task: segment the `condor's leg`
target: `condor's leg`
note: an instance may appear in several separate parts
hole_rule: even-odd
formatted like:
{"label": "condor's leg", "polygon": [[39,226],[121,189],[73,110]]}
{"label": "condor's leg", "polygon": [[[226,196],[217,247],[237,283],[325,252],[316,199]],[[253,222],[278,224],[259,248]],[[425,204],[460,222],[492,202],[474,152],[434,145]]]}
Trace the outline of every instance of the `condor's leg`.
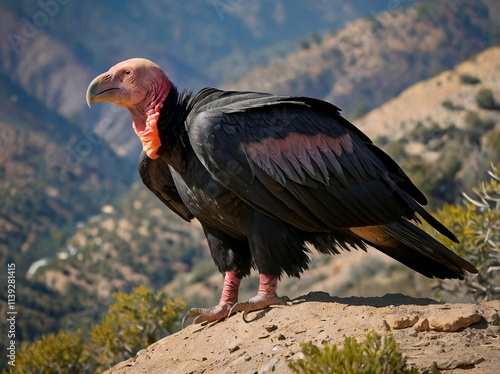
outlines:
{"label": "condor's leg", "polygon": [[238,302],[238,294],[241,278],[250,274],[251,262],[251,255],[248,243],[233,238],[219,231],[209,227],[203,226],[213,260],[221,272],[225,274],[222,294],[219,303],[213,307],[203,308],[193,308],[187,312],[182,321],[183,327],[188,318],[194,318],[193,323],[211,322],[223,319],[227,317],[231,308]]}
{"label": "condor's leg", "polygon": [[283,272],[290,276],[298,277],[300,273],[308,267],[309,259],[307,255],[308,250],[304,246],[304,241],[300,232],[286,223],[274,219],[255,211],[247,229],[250,248],[253,258],[260,275],[259,289],[257,295],[244,302],[239,302],[233,306],[229,314],[230,315],[239,311],[249,312],[264,309],[272,305],[285,305],[289,297],[278,297],[277,292],[277,284],[280,277]]}
{"label": "condor's leg", "polygon": [[229,312],[229,316],[240,311],[247,313],[253,311],[261,310],[273,305],[285,305],[289,300],[288,296],[280,297],[277,294],[277,287],[278,277],[262,274],[260,274],[259,290],[257,295],[244,302],[239,302],[235,304],[232,307]]}
{"label": "condor's leg", "polygon": [[183,328],[188,319],[194,317],[193,324],[216,321],[226,318],[228,316],[231,309],[238,301],[238,292],[241,279],[236,276],[234,272],[226,272],[224,279],[224,284],[220,301],[217,305],[207,308],[192,308],[187,312],[182,321]]}

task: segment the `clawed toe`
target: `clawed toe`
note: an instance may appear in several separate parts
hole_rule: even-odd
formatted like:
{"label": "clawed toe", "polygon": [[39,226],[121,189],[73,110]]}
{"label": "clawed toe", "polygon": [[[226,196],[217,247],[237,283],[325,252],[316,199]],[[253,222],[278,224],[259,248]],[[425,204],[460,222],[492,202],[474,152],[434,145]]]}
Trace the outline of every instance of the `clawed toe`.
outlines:
{"label": "clawed toe", "polygon": [[190,318],[194,318],[192,324],[197,324],[205,322],[211,322],[221,320],[227,317],[229,313],[229,306],[224,307],[219,305],[209,308],[193,308],[188,311],[185,315],[182,321],[182,327],[184,328],[186,323]]}
{"label": "clawed toe", "polygon": [[244,313],[244,317],[250,312],[255,311],[262,310],[270,306],[275,305],[286,305],[290,300],[287,296],[279,297],[276,295],[263,294],[259,294],[245,302],[238,302],[229,310],[228,317],[238,312],[243,311]]}
{"label": "clawed toe", "polygon": [[185,327],[186,321],[193,317],[193,324],[217,321],[227,318],[233,314],[242,311],[244,312],[244,319],[249,312],[261,310],[273,305],[285,305],[291,300],[287,297],[278,297],[276,293],[276,289],[278,277],[264,274],[260,274],[259,289],[258,294],[247,301],[243,302],[237,302],[238,298],[238,291],[240,280],[233,272],[226,272],[222,294],[219,304],[210,308],[191,308],[185,315],[182,321],[182,327]]}

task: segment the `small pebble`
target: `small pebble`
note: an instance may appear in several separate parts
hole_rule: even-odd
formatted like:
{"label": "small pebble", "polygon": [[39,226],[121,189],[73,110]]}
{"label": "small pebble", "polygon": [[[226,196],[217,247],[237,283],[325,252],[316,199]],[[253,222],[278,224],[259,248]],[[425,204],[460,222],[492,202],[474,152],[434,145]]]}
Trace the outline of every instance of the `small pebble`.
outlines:
{"label": "small pebble", "polygon": [[268,325],[264,325],[265,330],[268,332],[270,332],[274,331],[278,329],[278,326],[274,324],[266,324]]}
{"label": "small pebble", "polygon": [[231,354],[232,353],[233,353],[240,349],[241,348],[237,345],[235,346],[229,350]]}

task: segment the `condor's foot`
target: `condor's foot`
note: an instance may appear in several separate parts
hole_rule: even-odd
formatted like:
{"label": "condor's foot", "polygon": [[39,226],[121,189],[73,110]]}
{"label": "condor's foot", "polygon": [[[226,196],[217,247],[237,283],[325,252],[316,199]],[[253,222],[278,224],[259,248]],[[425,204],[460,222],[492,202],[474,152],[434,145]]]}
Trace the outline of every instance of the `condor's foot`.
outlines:
{"label": "condor's foot", "polygon": [[207,308],[192,308],[187,312],[182,321],[182,326],[185,327],[185,322],[191,318],[194,318],[193,323],[194,324],[217,321],[221,320],[227,317],[232,306],[236,304],[238,300],[238,291],[241,279],[237,277],[235,273],[229,271],[225,273],[224,282],[221,298],[219,304],[213,307]]}
{"label": "condor's foot", "polygon": [[277,288],[278,277],[260,274],[259,292],[256,296],[245,302],[238,302],[229,311],[229,316],[240,311],[244,311],[244,318],[248,312],[261,310],[273,305],[286,305],[287,302],[290,301],[288,297],[279,297],[276,292]]}
{"label": "condor's foot", "polygon": [[275,294],[263,294],[259,292],[256,296],[244,302],[238,302],[231,308],[229,312],[228,317],[235,313],[242,311],[244,312],[244,317],[246,317],[247,313],[254,311],[262,310],[270,306],[275,305],[286,305],[290,300],[287,296],[280,297]]}
{"label": "condor's foot", "polygon": [[194,318],[193,324],[198,324],[198,323],[218,321],[224,319],[229,315],[230,305],[218,305],[208,308],[193,308],[188,311],[185,315],[182,321],[182,327],[185,328],[185,322],[191,318]]}

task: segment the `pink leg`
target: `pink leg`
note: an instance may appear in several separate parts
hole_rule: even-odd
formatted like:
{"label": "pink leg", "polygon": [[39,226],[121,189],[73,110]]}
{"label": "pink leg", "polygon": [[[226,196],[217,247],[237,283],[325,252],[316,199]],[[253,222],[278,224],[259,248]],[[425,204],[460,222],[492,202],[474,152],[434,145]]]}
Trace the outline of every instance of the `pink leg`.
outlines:
{"label": "pink leg", "polygon": [[226,272],[225,275],[223,288],[221,298],[218,305],[208,308],[192,308],[187,312],[182,321],[183,328],[187,319],[194,317],[193,324],[216,321],[226,318],[228,316],[231,309],[238,301],[238,292],[241,279],[236,276],[233,272]]}
{"label": "pink leg", "polygon": [[278,297],[276,290],[277,288],[278,277],[260,274],[259,290],[256,296],[245,302],[239,302],[234,305],[229,312],[229,316],[242,310],[246,314],[250,312],[264,309],[272,305],[285,305],[289,301],[288,297]]}

